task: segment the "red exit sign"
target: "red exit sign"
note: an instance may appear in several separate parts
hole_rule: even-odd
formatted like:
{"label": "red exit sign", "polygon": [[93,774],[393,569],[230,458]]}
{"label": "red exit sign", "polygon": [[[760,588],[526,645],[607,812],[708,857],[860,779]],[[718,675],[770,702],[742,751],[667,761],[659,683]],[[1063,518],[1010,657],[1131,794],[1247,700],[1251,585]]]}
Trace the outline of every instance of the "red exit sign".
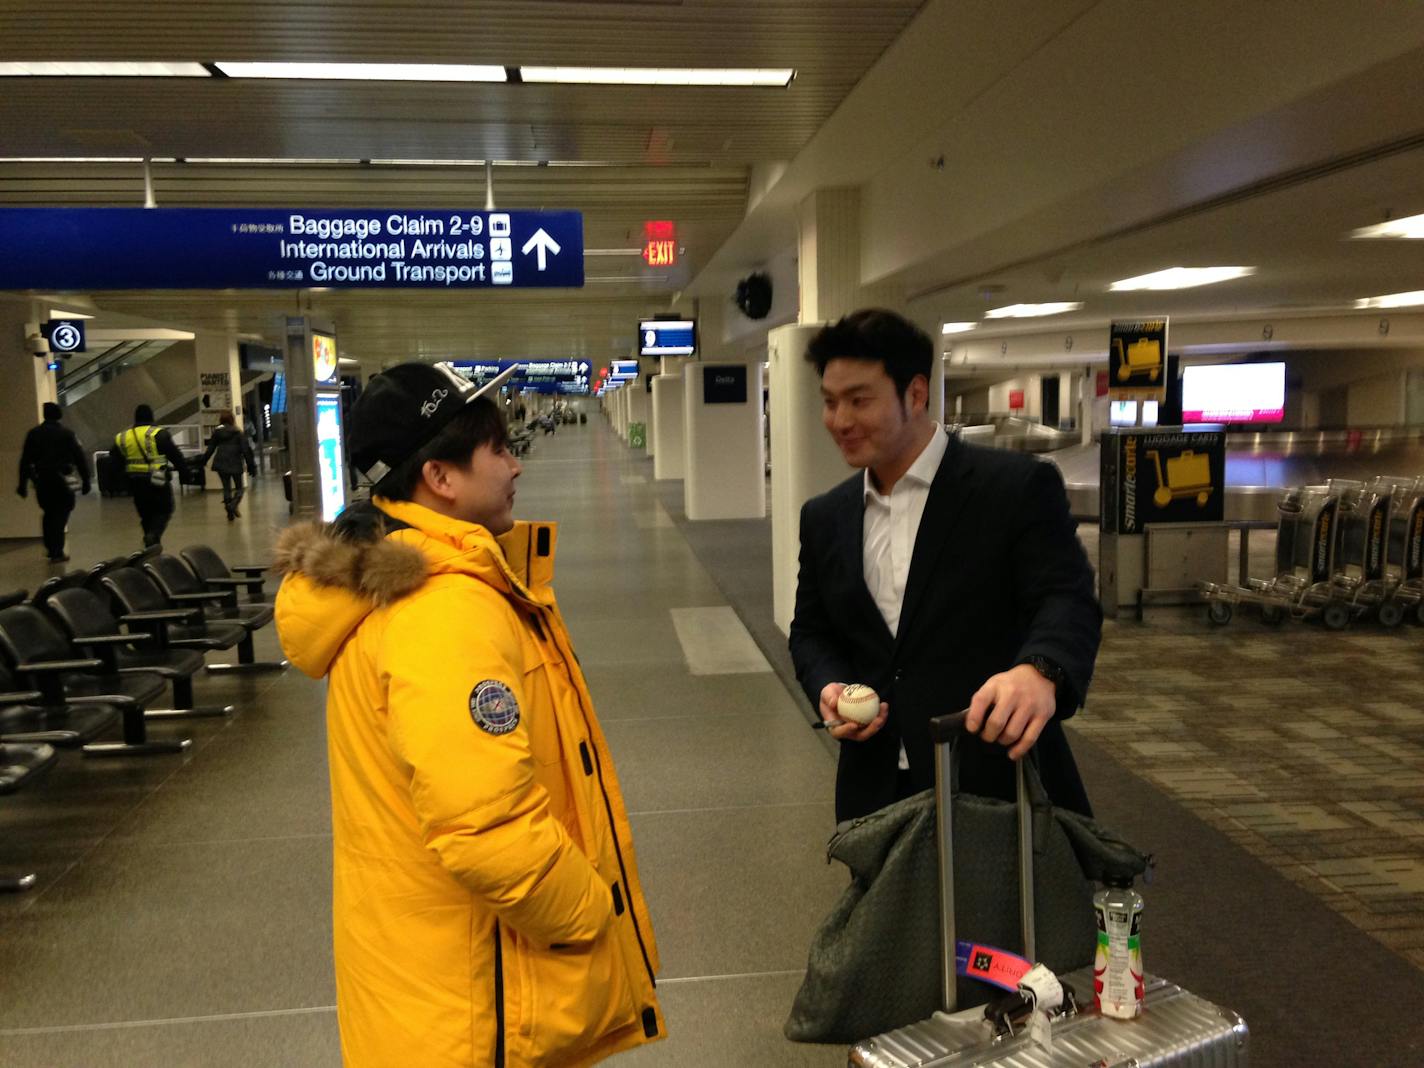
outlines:
{"label": "red exit sign", "polygon": [[645,244],[641,252],[642,257],[649,266],[671,266],[676,263],[678,250],[676,241],[675,224],[669,220],[656,220],[644,222]]}
{"label": "red exit sign", "polygon": [[642,251],[642,257],[649,266],[670,266],[676,264],[677,248],[676,241],[668,239],[649,239]]}

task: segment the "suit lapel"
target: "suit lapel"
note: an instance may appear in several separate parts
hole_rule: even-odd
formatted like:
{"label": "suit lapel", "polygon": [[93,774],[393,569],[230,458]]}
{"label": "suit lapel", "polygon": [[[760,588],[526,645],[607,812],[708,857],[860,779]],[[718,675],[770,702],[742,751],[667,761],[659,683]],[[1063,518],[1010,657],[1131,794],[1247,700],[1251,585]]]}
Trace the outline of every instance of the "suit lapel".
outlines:
{"label": "suit lapel", "polygon": [[864,493],[862,481],[850,482],[851,491],[835,512],[837,519],[837,538],[836,551],[847,571],[852,589],[852,601],[857,611],[865,617],[865,625],[869,627],[888,645],[893,641],[887,626],[865,582],[864,575],[863,529],[864,523]]}
{"label": "suit lapel", "polygon": [[[930,490],[917,534],[908,575],[896,643],[901,644],[913,626],[916,613],[921,606],[935,570],[964,514],[968,502],[972,496],[968,475],[971,463],[966,451],[956,438],[951,438]],[[933,583],[936,589],[943,590],[945,583]]]}

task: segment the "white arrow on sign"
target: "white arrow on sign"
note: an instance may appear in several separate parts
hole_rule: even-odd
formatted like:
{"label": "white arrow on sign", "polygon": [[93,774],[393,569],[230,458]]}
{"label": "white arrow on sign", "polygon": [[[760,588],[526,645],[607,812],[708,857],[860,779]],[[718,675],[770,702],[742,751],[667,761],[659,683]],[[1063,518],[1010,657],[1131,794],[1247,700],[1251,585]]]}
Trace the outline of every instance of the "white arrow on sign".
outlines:
{"label": "white arrow on sign", "polygon": [[537,251],[537,269],[542,272],[546,269],[546,253],[559,254],[561,247],[541,226],[522,247],[522,253],[526,255],[533,249]]}

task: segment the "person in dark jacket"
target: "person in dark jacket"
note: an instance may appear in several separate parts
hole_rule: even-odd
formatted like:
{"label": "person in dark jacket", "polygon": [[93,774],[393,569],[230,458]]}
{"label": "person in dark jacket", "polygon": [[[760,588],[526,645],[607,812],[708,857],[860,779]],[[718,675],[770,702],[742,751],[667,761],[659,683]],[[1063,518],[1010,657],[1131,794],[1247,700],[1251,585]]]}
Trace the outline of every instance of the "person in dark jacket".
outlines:
{"label": "person in dark jacket", "polygon": [[89,462],[74,432],[61,424],[62,410],[58,403],[46,402],[43,406],[43,422],[28,432],[23,443],[19,467],[18,496],[26,497],[29,482],[34,482],[37,502],[42,510],[42,534],[45,549],[51,562],[60,563],[70,560],[64,549],[67,521],[75,505],[75,482],[83,494],[90,493],[91,477]]}
{"label": "person in dark jacket", "polygon": [[244,432],[236,429],[233,414],[224,411],[219,418],[219,425],[214,431],[200,464],[205,466],[211,460],[213,470],[221,480],[223,500],[229,523],[240,516],[238,508],[244,493],[243,473],[245,468],[248,475],[256,477],[255,457],[250,443]]}
{"label": "person in dark jacket", "polygon": [[116,435],[111,451],[114,461],[123,465],[142,527],[144,546],[158,545],[173,513],[174,501],[171,483],[175,471],[180,473],[185,470],[185,460],[168,431],[154,424],[154,414],[149,404],[139,404],[134,411],[134,425]]}
{"label": "person in dark jacket", "polygon": [[[1062,479],[1054,465],[1024,454],[974,446],[949,437],[927,411],[935,347],[918,327],[892,312],[868,308],[824,329],[809,343],[807,357],[820,373],[824,424],[856,475],[803,505],[800,530],[800,569],[789,645],[793,663],[810,705],[841,745],[836,788],[837,820],[860,817],[934,785],[934,758],[928,727],[931,717],[969,708],[960,782],[965,793],[1013,799],[1012,763],[1034,749],[1045,788],[1055,804],[1091,815],[1091,808],[1062,724],[1085,700],[1100,639],[1101,614],[1094,592],[1092,569],[1077,538]],[[849,683],[867,684],[882,698],[879,714],[866,725],[838,715],[839,696]]]}

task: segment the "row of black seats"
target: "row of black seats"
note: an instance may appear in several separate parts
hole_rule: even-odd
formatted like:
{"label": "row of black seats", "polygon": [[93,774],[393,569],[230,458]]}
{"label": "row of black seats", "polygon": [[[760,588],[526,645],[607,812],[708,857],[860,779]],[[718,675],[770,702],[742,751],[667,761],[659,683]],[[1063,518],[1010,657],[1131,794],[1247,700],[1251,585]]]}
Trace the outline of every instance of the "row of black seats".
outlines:
{"label": "row of black seats", "polygon": [[[32,781],[54,761],[57,748],[78,747],[87,756],[140,755],[183,752],[192,739],[149,739],[146,724],[149,719],[227,715],[233,706],[199,706],[194,703],[193,678],[202,668],[209,672],[282,670],[288,662],[255,660],[252,634],[273,619],[273,607],[264,601],[264,566],[246,565],[231,569],[210,546],[189,546],[176,556],[160,553],[157,547],[47,580],[30,596],[21,591],[0,597],[0,793],[9,793]],[[23,890],[34,884],[34,876],[0,877],[0,890]],[[237,649],[237,663],[204,664],[205,652]],[[122,741],[96,741],[121,720]],[[172,708],[155,707],[171,685]]]}

